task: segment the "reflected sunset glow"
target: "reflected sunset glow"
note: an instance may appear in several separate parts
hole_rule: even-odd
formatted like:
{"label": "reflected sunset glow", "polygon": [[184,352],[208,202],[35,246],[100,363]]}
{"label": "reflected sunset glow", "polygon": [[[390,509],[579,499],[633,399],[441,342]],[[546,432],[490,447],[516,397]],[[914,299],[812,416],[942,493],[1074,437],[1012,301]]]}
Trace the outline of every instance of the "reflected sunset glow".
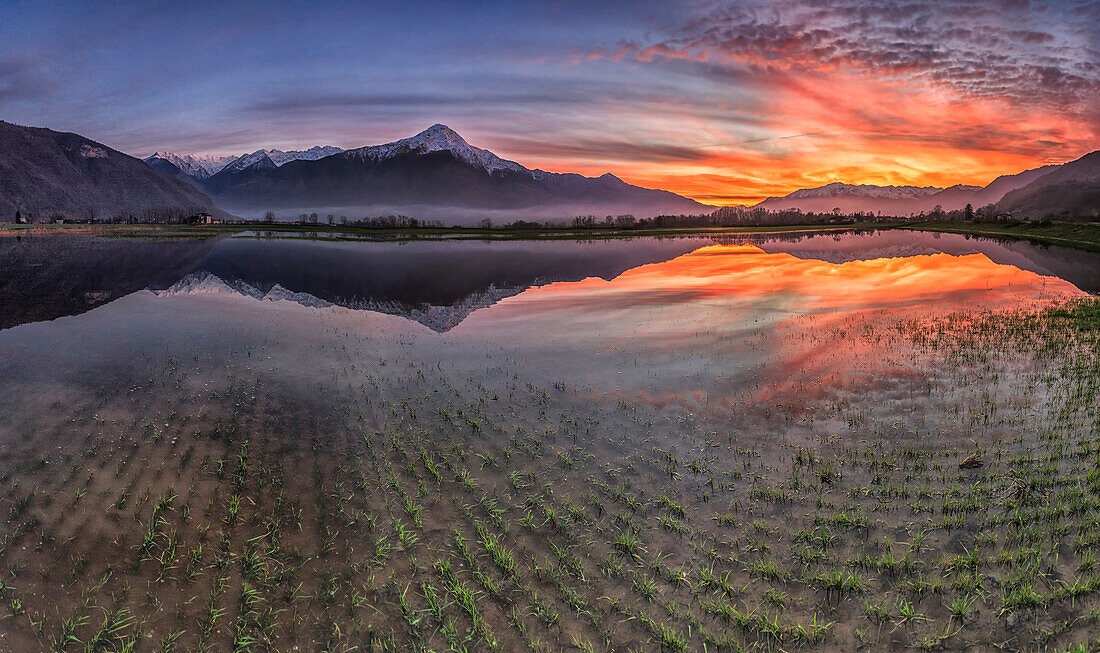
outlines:
{"label": "reflected sunset glow", "polygon": [[582,305],[588,310],[606,305],[607,310],[622,310],[622,306],[651,306],[698,302],[717,302],[782,297],[789,310],[827,312],[872,308],[924,307],[941,311],[965,303],[989,308],[1064,295],[1083,294],[1070,283],[994,262],[981,253],[958,256],[937,254],[834,263],[779,253],[769,254],[753,244],[739,245],[711,245],[668,261],[635,268],[610,281],[594,278],[572,283],[557,283],[531,289],[502,303],[520,310],[526,306],[541,311]]}

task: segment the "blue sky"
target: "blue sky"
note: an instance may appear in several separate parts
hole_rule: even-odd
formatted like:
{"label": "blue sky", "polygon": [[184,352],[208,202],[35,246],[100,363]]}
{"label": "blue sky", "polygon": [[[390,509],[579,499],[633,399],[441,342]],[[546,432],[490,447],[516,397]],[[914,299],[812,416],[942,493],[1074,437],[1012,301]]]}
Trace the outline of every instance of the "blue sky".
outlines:
{"label": "blue sky", "polygon": [[740,2],[78,2],[5,0],[0,13],[0,119],[76,132],[138,156],[161,150],[234,155],[267,146],[288,149],[324,144],[353,147],[406,137],[436,122],[447,123],[473,143],[530,166],[597,174],[609,170],[630,181],[664,187],[711,202],[732,203],[830,181],[878,183],[984,183],[997,174],[1076,157],[1097,146],[1100,8],[1087,2],[916,0],[906,3],[792,0]]}

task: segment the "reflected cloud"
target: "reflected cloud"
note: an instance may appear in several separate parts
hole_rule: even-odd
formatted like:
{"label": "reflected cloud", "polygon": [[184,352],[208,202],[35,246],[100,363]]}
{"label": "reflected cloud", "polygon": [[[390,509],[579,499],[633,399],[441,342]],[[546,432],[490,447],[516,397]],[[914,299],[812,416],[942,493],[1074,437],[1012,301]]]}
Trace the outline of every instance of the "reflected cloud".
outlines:
{"label": "reflected cloud", "polygon": [[674,307],[687,302],[735,301],[780,295],[789,298],[792,312],[827,312],[919,306],[941,309],[964,304],[991,307],[1028,300],[1048,300],[1056,296],[1081,294],[1072,284],[994,262],[981,253],[957,256],[941,253],[832,263],[825,260],[802,258],[787,253],[769,253],[754,244],[737,245],[711,245],[668,261],[635,268],[610,281],[592,278],[573,283],[557,283],[528,290],[501,303],[511,310],[603,310],[618,311],[631,307]]}

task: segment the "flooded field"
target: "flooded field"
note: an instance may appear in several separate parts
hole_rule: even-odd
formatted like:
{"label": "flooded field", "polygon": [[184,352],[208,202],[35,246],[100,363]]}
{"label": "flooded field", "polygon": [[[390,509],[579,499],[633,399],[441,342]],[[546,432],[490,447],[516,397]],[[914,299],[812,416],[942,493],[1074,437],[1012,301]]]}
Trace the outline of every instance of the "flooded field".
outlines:
{"label": "flooded field", "polygon": [[546,242],[361,242],[249,237],[178,241],[43,236],[0,241],[0,651],[751,650],[1063,649],[1093,642],[1100,631],[1100,356],[1094,293],[1100,291],[1100,256],[1074,250],[890,230],[874,233]]}

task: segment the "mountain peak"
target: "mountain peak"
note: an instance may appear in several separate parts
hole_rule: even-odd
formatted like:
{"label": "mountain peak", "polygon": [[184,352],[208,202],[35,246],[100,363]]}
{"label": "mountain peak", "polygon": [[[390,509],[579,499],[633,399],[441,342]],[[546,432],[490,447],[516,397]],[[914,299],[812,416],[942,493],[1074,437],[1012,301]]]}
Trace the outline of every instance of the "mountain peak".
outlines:
{"label": "mountain peak", "polygon": [[469,144],[454,130],[443,124],[437,123],[419,133],[411,138],[405,140],[419,143],[421,147],[425,148],[429,151],[458,151],[464,148],[470,148]]}
{"label": "mountain peak", "polygon": [[233,156],[226,156],[179,154],[169,151],[158,151],[143,159],[147,164],[156,159],[164,160],[174,165],[186,174],[198,179],[204,179],[216,173],[237,157]]}
{"label": "mountain peak", "polygon": [[367,160],[377,163],[397,156],[411,154],[426,154],[434,152],[448,152],[469,165],[482,170],[491,175],[498,171],[527,172],[526,168],[517,163],[503,159],[489,151],[471,146],[454,130],[444,124],[438,123],[411,137],[381,145],[367,146],[346,152],[345,156]]}
{"label": "mountain peak", "polygon": [[435,133],[447,134],[461,139],[457,132],[456,132],[447,125],[440,123],[436,123],[423,131],[420,135]]}
{"label": "mountain peak", "polygon": [[261,149],[251,153],[243,155],[230,163],[223,168],[223,172],[236,173],[253,166],[257,166],[271,168],[277,167],[266,150]]}
{"label": "mountain peak", "polygon": [[925,187],[907,186],[881,186],[866,184],[848,184],[840,182],[833,182],[820,187],[797,190],[779,199],[793,199],[839,197],[847,197],[851,196],[881,199],[916,199],[934,194],[944,189],[930,186]]}

